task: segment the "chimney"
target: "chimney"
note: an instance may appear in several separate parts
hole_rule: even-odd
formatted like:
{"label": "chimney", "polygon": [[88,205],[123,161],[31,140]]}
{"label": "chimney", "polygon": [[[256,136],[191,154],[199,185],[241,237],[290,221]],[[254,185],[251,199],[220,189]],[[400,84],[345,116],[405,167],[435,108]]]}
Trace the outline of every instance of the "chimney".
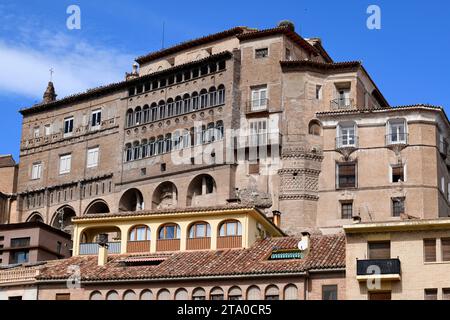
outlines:
{"label": "chimney", "polygon": [[54,87],[53,82],[50,81],[48,84],[47,88],[43,96],[43,102],[45,103],[49,103],[55,101],[57,96],[55,92],[55,88]]}
{"label": "chimney", "polygon": [[108,260],[108,234],[100,234],[98,238],[99,251],[98,254],[98,266],[105,266]]}
{"label": "chimney", "polygon": [[276,210],[272,212],[273,214],[273,221],[274,225],[278,226],[276,227],[281,227],[281,212]]}

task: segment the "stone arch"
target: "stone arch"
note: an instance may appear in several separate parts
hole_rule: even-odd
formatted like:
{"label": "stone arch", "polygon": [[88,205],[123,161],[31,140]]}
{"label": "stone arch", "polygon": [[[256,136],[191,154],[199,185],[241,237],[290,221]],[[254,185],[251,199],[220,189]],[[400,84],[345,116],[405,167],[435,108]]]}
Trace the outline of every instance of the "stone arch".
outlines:
{"label": "stone arch", "polygon": [[38,212],[33,212],[28,218],[26,221],[29,222],[44,222],[44,219],[42,215]]}
{"label": "stone arch", "polygon": [[110,210],[108,205],[105,201],[101,199],[97,199],[97,200],[92,201],[87,207],[84,214],[86,215],[91,214],[105,214],[110,213]]}
{"label": "stone arch", "polygon": [[119,202],[119,211],[126,212],[128,212],[144,210],[144,199],[142,194],[139,190],[135,188],[132,188],[123,193],[123,194]]}
{"label": "stone arch", "polygon": [[188,207],[193,206],[204,206],[210,204],[208,200],[212,200],[211,197],[214,197],[217,192],[217,185],[214,178],[207,174],[201,174],[194,178],[190,183],[187,191],[187,195],[186,204]]}
{"label": "stone arch", "polygon": [[322,126],[320,122],[321,121],[315,120],[311,120],[309,123],[308,129],[308,133],[311,135],[320,136],[322,135]]}
{"label": "stone arch", "polygon": [[161,209],[174,208],[177,206],[178,198],[178,191],[176,186],[173,182],[167,181],[160,184],[155,190],[153,194],[152,201],[152,209]]}
{"label": "stone arch", "polygon": [[53,215],[53,217],[51,221],[51,226],[55,228],[59,229],[68,233],[73,234],[73,230],[72,219],[74,217],[76,217],[76,213],[72,206],[65,205],[67,206],[60,207]]}

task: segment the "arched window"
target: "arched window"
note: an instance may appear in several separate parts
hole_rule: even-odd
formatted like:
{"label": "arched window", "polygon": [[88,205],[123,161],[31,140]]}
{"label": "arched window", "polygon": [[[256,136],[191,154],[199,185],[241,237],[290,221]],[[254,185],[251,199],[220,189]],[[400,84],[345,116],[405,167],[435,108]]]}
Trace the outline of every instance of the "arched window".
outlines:
{"label": "arched window", "polygon": [[141,150],[139,141],[135,141],[133,144],[133,160],[139,160],[141,157]]}
{"label": "arched window", "polygon": [[151,138],[149,141],[149,156],[154,156],[155,154],[156,149],[155,144],[155,138]]}
{"label": "arched window", "polygon": [[172,136],[169,132],[167,135],[166,133],[165,140],[165,152],[169,153],[170,152],[172,151]]}
{"label": "arched window", "polygon": [[284,289],[284,300],[298,300],[298,287],[293,284],[288,284],[290,285],[286,285]]}
{"label": "arched window", "polygon": [[90,295],[89,301],[90,300],[103,300],[103,298],[102,294],[98,291],[93,291]]}
{"label": "arched window", "polygon": [[180,227],[176,224],[170,223],[164,225],[160,227],[158,235],[158,239],[161,240],[169,240],[180,239]]}
{"label": "arched window", "polygon": [[150,112],[151,118],[152,123],[153,121],[157,121],[158,105],[157,107],[156,103],[153,103],[151,106]]}
{"label": "arched window", "polygon": [[148,105],[145,105],[143,108],[143,123],[147,123],[150,122],[150,109]]}
{"label": "arched window", "polygon": [[132,146],[129,142],[127,145],[126,143],[125,150],[125,161],[128,162],[132,161],[133,159],[133,155]]}
{"label": "arched window", "polygon": [[197,92],[194,92],[191,97],[191,101],[192,107],[193,110],[197,110],[199,107],[199,96]]}
{"label": "arched window", "polygon": [[143,300],[148,301],[153,299],[153,294],[151,290],[147,289],[146,289],[142,291],[140,295],[140,300]]}
{"label": "arched window", "polygon": [[224,85],[220,85],[218,88],[218,102],[217,100],[218,105],[221,105],[225,103],[225,89]]}
{"label": "arched window", "polygon": [[151,240],[151,235],[150,228],[147,226],[136,226],[132,228],[129,234],[129,241],[147,241]]}
{"label": "arched window", "polygon": [[187,290],[183,289],[183,288],[179,289],[175,292],[175,300],[188,300],[188,294]]}
{"label": "arched window", "polygon": [[30,215],[30,216],[27,220],[27,222],[44,222],[44,221],[40,213],[36,212],[35,212]]}
{"label": "arched window", "polygon": [[228,300],[242,300],[242,291],[239,287],[235,286],[231,288],[230,287],[228,294]]}
{"label": "arched window", "polygon": [[206,300],[206,293],[204,289],[202,288],[197,288],[193,290],[192,296],[192,300]]}
{"label": "arched window", "polygon": [[200,109],[206,108],[208,105],[208,93],[206,89],[202,89],[200,92]]}
{"label": "arched window", "polygon": [[182,132],[182,148],[187,148],[191,146],[191,144],[190,137],[191,139],[190,131],[188,129],[184,129]]}
{"label": "arched window", "polygon": [[250,286],[247,290],[247,300],[261,300],[261,291],[259,287],[257,286]]}
{"label": "arched window", "polygon": [[206,222],[195,222],[190,226],[189,231],[189,237],[190,239],[199,238],[209,238],[211,235],[210,225]]}
{"label": "arched window", "polygon": [[312,120],[309,124],[309,134],[311,135],[320,136],[321,134],[321,126],[319,122],[315,120]]}
{"label": "arched window", "polygon": [[189,185],[187,192],[187,197],[186,206],[205,206],[204,200],[202,196],[215,193],[217,188],[214,178],[207,174],[203,174],[194,178]]}
{"label": "arched window", "polygon": [[216,122],[215,140],[222,140],[224,137],[224,128],[223,121],[221,120]]}
{"label": "arched window", "polygon": [[141,124],[142,118],[142,114],[141,107],[138,107],[135,109],[134,124],[137,125]]}
{"label": "arched window", "polygon": [[221,287],[216,287],[212,289],[210,293],[210,300],[224,300],[224,293]]}
{"label": "arched window", "polygon": [[211,87],[209,90],[209,106],[215,106],[217,103],[217,91],[215,87]]}
{"label": "arched window", "polygon": [[134,118],[133,115],[133,111],[134,110],[131,109],[127,110],[126,119],[126,126],[129,127],[133,126],[134,120],[133,122]]}
{"label": "arched window", "polygon": [[178,115],[182,114],[182,102],[183,102],[181,97],[179,96],[178,95],[175,99],[175,114]]}
{"label": "arched window", "polygon": [[165,103],[164,101],[160,101],[159,103],[158,110],[158,119],[160,120],[165,118]]}
{"label": "arched window", "polygon": [[162,289],[158,292],[157,296],[157,300],[170,300],[170,294],[169,290],[165,289]]}
{"label": "arched window", "polygon": [[242,234],[242,227],[240,222],[236,220],[228,220],[220,224],[219,231],[219,236],[223,237],[228,236],[241,236]]}
{"label": "arched window", "polygon": [[158,136],[157,143],[156,141],[157,146],[156,150],[157,154],[163,154],[165,150],[164,147],[164,137],[162,136]]}
{"label": "arched window", "polygon": [[106,296],[106,300],[119,300],[119,293],[118,295],[117,291],[113,290],[111,291],[109,291]]}
{"label": "arched window", "polygon": [[141,145],[141,150],[142,148],[141,152],[142,158],[145,158],[149,156],[149,145],[147,139],[143,139],[145,140],[142,140]]}
{"label": "arched window", "polygon": [[174,106],[174,102],[172,98],[169,98],[167,101],[167,116],[170,117],[174,116],[175,114]]}
{"label": "arched window", "polygon": [[279,291],[278,287],[274,285],[271,285],[266,288],[265,296],[265,300],[279,300]]}
{"label": "arched window", "polygon": [[138,189],[134,188],[128,190],[124,193],[120,199],[119,204],[119,211],[125,212],[129,212],[143,210],[144,208],[144,200],[142,194]]}
{"label": "arched window", "polygon": [[210,73],[213,73],[217,71],[217,63],[210,63],[209,66]]}
{"label": "arched window", "polygon": [[123,296],[123,300],[137,300],[137,298],[136,293],[132,290],[127,290],[124,294]]}
{"label": "arched window", "polygon": [[184,113],[187,113],[191,111],[191,107],[190,102],[191,102],[189,94],[185,94],[183,97],[183,109]]}

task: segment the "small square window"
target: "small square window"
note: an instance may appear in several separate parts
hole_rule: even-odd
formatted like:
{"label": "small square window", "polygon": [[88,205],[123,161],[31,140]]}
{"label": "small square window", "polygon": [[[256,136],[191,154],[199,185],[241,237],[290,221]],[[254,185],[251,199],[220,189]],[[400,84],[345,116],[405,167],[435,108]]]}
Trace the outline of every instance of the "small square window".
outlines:
{"label": "small square window", "polygon": [[161,172],[165,172],[166,170],[166,163],[162,163],[160,167],[161,171]]}
{"label": "small square window", "polygon": [[403,182],[405,181],[404,172],[404,165],[396,165],[392,166],[392,182],[394,183]]}
{"label": "small square window", "polygon": [[146,168],[141,168],[141,176],[145,176],[147,173]]}
{"label": "small square window", "polygon": [[256,49],[255,52],[255,58],[258,59],[268,57],[268,48],[259,48],[261,49]]}
{"label": "small square window", "polygon": [[323,285],[322,288],[322,300],[337,300],[338,296],[338,289],[337,285]]}

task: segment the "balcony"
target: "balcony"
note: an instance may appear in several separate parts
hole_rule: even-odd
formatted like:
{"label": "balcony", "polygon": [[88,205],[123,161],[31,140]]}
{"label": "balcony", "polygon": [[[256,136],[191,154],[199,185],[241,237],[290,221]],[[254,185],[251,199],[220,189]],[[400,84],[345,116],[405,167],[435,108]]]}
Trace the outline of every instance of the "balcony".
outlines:
{"label": "balcony", "polygon": [[401,280],[401,264],[399,259],[373,259],[371,260],[357,260],[357,281],[363,281],[371,279],[390,280]]}
{"label": "balcony", "polygon": [[268,112],[269,110],[269,99],[258,99],[256,100],[252,100],[247,102],[246,109],[246,113],[247,115],[256,114],[263,112]]}
{"label": "balcony", "polygon": [[340,110],[345,110],[350,109],[354,107],[354,99],[350,98],[339,98],[337,99],[331,100],[330,104],[331,110],[339,111]]}
{"label": "balcony", "polygon": [[354,135],[344,135],[346,136],[341,136],[336,138],[336,150],[339,151],[343,151],[348,150],[352,152],[357,149],[358,149],[359,144],[359,140],[358,136]]}
{"label": "balcony", "polygon": [[161,252],[165,252],[176,251],[180,250],[180,240],[178,239],[158,239],[156,245],[156,251]]}
{"label": "balcony", "polygon": [[150,252],[150,248],[151,242],[149,241],[129,241],[127,244],[127,253],[146,253]]}
{"label": "balcony", "polygon": [[394,146],[399,145],[404,146],[408,145],[409,135],[406,133],[394,133],[386,135],[386,145],[389,146]]}
{"label": "balcony", "polygon": [[217,249],[224,249],[241,248],[242,246],[242,236],[222,236],[217,238]]}
{"label": "balcony", "polygon": [[[82,255],[97,255],[99,251],[99,247],[98,243],[81,243],[80,246],[80,250],[79,254]],[[108,242],[108,253],[113,254],[120,254],[121,252],[121,243],[119,242]]]}
{"label": "balcony", "polygon": [[211,238],[209,237],[206,237],[202,238],[191,238],[187,239],[187,250],[207,250],[211,248]]}

